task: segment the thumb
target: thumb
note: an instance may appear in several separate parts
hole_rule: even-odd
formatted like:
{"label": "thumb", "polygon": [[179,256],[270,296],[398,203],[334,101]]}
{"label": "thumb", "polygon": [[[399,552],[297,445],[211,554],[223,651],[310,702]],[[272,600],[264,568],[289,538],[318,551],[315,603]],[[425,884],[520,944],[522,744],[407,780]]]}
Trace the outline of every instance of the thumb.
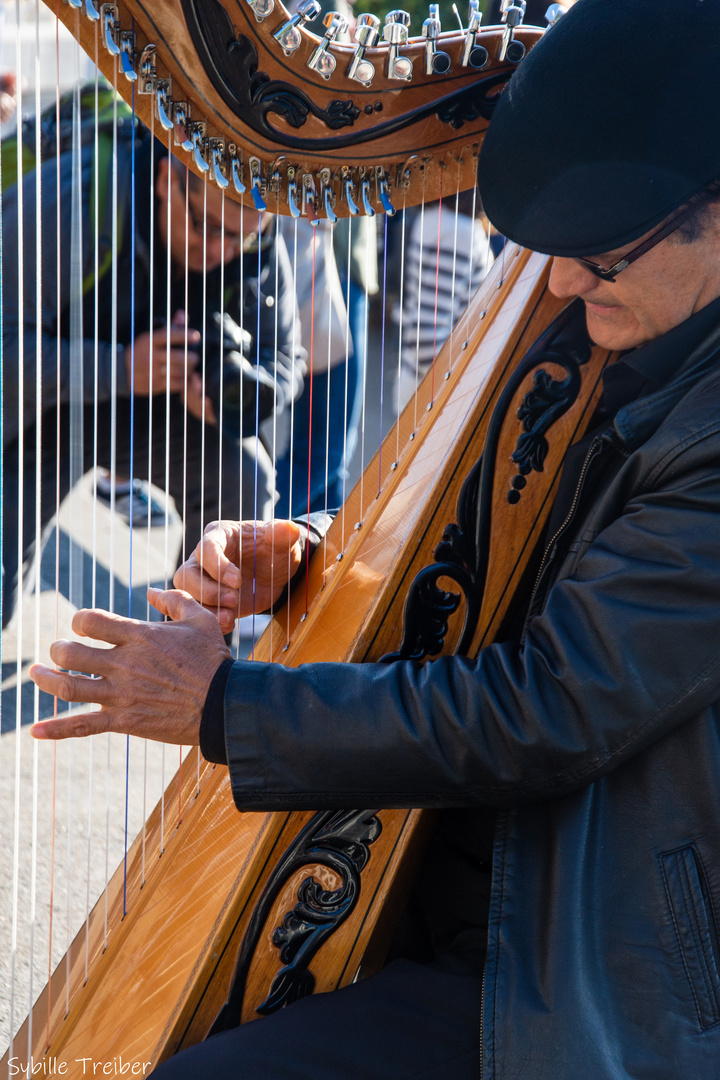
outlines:
{"label": "thumb", "polygon": [[268,523],[266,527],[267,531],[267,541],[274,544],[275,550],[287,550],[299,542],[302,534],[300,528],[295,522],[288,520],[279,520]]}
{"label": "thumb", "polygon": [[179,590],[163,590],[151,587],[147,591],[147,599],[158,612],[174,621],[190,618],[200,613],[205,613],[205,609],[186,592]]}

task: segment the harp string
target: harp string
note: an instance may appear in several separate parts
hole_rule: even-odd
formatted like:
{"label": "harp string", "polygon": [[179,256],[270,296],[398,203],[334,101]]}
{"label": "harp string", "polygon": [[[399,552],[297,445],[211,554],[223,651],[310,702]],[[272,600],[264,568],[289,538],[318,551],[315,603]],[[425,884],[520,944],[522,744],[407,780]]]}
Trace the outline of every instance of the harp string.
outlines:
{"label": "harp string", "polygon": [[433,314],[433,345],[431,367],[431,405],[434,401],[435,395],[435,371],[437,351],[438,300],[439,291],[441,245],[442,214],[443,204],[443,180],[444,174],[441,170],[440,177],[440,189],[437,219],[437,235],[435,261],[434,305]]}
{"label": "harp string", "polygon": [[[13,840],[11,954],[10,991],[10,1023],[11,1055],[13,1051],[13,1037],[15,1026],[15,1001],[18,937],[18,920],[20,857],[21,726],[22,647],[23,633],[22,613],[19,609],[16,625],[17,632],[15,754]],[[22,484],[22,464],[24,457],[24,376],[22,363],[18,362],[18,413],[20,420],[18,427],[18,525],[17,529],[18,591],[22,596],[23,581],[22,552],[22,524],[24,512],[24,502]],[[22,153],[17,154],[17,234],[18,314],[24,307],[24,267],[23,260],[24,210],[22,186]],[[16,44],[16,69],[18,73],[18,109],[22,109],[22,58],[19,32]],[[24,340],[22,320],[18,317],[18,358],[24,356]],[[15,8],[18,31],[20,22],[20,3],[16,0]]]}

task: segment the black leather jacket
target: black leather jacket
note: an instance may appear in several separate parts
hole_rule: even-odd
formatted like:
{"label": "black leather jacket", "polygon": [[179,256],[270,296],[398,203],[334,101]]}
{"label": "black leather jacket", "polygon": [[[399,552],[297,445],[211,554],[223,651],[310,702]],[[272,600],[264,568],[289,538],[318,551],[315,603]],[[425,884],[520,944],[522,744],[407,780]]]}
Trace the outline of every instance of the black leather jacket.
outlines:
{"label": "black leather jacket", "polygon": [[[226,743],[235,800],[241,809],[371,806],[497,806],[482,1032],[484,1080],[711,1080],[720,1077],[720,381],[720,327],[705,338],[664,388],[621,409],[612,427],[591,444],[569,544],[550,553],[521,641],[490,646],[474,661],[444,657],[426,665],[310,665],[293,670],[270,664],[236,663],[229,674],[225,699]],[[612,458],[612,476],[598,493],[594,478]]]}

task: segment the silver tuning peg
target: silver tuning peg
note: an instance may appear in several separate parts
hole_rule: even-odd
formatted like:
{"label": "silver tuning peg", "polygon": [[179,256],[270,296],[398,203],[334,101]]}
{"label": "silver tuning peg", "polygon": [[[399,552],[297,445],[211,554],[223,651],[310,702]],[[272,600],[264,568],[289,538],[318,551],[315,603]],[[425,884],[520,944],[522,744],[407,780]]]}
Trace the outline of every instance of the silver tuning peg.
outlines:
{"label": "silver tuning peg", "polygon": [[383,28],[383,38],[389,45],[387,68],[387,78],[409,81],[412,77],[412,60],[408,57],[399,55],[399,50],[401,46],[406,44],[408,39],[408,27],[410,23],[410,16],[408,12],[398,9],[389,12],[385,18],[385,24]]}
{"label": "silver tuning peg", "polygon": [[568,9],[559,3],[553,3],[547,10],[545,14],[545,19],[548,24],[548,27],[555,25],[563,15],[567,14]]}
{"label": "silver tuning peg", "polygon": [[274,9],[274,0],[248,0],[249,5],[252,9],[255,16],[256,21],[261,22],[268,16],[271,14]]}
{"label": "silver tuning peg", "polygon": [[451,65],[451,59],[448,54],[438,49],[437,42],[441,32],[441,25],[439,15],[439,5],[432,3],[429,7],[429,17],[423,22],[422,33],[426,40],[425,55],[425,75],[448,73]]}
{"label": "silver tuning peg", "polygon": [[472,67],[478,69],[482,68],[488,63],[489,57],[488,51],[482,46],[477,44],[477,37],[482,21],[482,13],[479,9],[478,0],[470,0],[468,16],[468,28],[466,33],[461,62],[463,67]]}
{"label": "silver tuning peg", "polygon": [[347,18],[337,12],[329,12],[324,16],[323,23],[326,28],[325,36],[313,52],[307,61],[307,66],[316,71],[325,79],[329,79],[336,66],[336,59],[329,51],[329,46],[336,40],[338,36],[346,31],[348,26]]}
{"label": "silver tuning peg", "polygon": [[517,63],[524,57],[526,50],[525,46],[521,42],[514,39],[514,30],[522,24],[526,9],[526,0],[502,0],[501,8],[502,18],[505,26],[498,56],[501,62],[506,60],[512,63]]}
{"label": "silver tuning peg", "polygon": [[372,63],[364,57],[367,48],[375,46],[379,39],[380,20],[374,14],[364,13],[358,16],[354,33],[354,38],[358,46],[347,70],[347,77],[356,80],[366,86],[370,85],[375,74],[375,69]]}
{"label": "silver tuning peg", "polygon": [[301,27],[307,22],[315,20],[321,14],[322,8],[319,0],[303,0],[298,5],[297,12],[290,20],[285,23],[273,34],[273,38],[281,45],[285,54],[289,55],[299,47],[302,41]]}

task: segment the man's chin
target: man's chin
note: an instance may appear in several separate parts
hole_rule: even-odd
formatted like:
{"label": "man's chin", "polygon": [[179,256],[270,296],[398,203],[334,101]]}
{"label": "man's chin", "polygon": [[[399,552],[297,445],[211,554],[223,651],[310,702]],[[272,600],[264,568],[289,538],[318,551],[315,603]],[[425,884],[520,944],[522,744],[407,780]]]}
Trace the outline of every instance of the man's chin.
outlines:
{"label": "man's chin", "polygon": [[637,328],[633,333],[631,329],[616,325],[607,317],[599,317],[590,309],[586,305],[586,322],[589,337],[595,345],[613,351],[625,351],[636,347],[643,343],[644,338]]}

